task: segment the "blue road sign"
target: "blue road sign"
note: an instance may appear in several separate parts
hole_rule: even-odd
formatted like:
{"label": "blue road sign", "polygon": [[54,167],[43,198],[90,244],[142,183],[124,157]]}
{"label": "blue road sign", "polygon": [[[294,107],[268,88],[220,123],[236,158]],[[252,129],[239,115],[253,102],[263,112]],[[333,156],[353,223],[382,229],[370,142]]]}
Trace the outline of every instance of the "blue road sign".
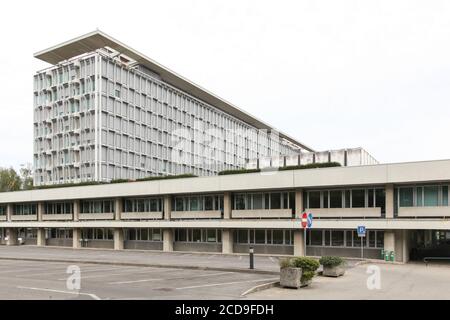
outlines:
{"label": "blue road sign", "polygon": [[366,235],[366,227],[364,226],[358,226],[357,228],[357,232],[359,237],[365,237]]}
{"label": "blue road sign", "polygon": [[313,217],[312,213],[309,213],[307,217],[307,228],[311,228],[312,227]]}

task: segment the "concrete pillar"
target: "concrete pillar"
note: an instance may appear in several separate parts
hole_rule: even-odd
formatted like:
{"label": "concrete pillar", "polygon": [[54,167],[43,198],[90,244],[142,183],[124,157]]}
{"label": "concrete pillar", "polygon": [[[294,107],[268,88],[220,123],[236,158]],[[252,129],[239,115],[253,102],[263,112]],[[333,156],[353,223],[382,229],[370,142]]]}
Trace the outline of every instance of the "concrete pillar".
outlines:
{"label": "concrete pillar", "polygon": [[75,221],[79,221],[80,207],[80,200],[75,200],[73,204],[73,220]]}
{"label": "concrete pillar", "polygon": [[387,184],[386,186],[385,193],[386,199],[385,203],[386,209],[386,217],[387,219],[391,219],[394,218],[394,185],[392,184]]}
{"label": "concrete pillar", "polygon": [[114,250],[123,250],[124,248],[124,240],[123,229],[119,228],[115,228],[114,231]]}
{"label": "concrete pillar", "polygon": [[223,209],[224,214],[223,218],[226,219],[231,219],[232,204],[231,201],[232,197],[230,192],[226,192],[224,194],[224,198]]}
{"label": "concrete pillar", "polygon": [[400,262],[407,263],[409,260],[409,231],[407,230],[395,230],[395,260],[396,262]]}
{"label": "concrete pillar", "polygon": [[7,238],[6,245],[17,245],[18,243],[18,236],[17,231],[19,231],[15,228],[7,228],[6,231],[6,236]]}
{"label": "concrete pillar", "polygon": [[294,230],[294,256],[305,256],[304,241],[305,241],[304,236],[304,231],[302,230]]}
{"label": "concrete pillar", "polygon": [[174,234],[174,230],[172,229],[164,229],[163,232],[163,251],[168,252],[174,251],[173,250]]}
{"label": "concrete pillar", "polygon": [[38,228],[37,231],[37,246],[45,246],[46,244],[46,238],[45,229],[43,228]]}
{"label": "concrete pillar", "polygon": [[295,192],[295,218],[301,218],[301,216],[304,210],[303,195],[303,190],[301,189],[297,189]]}
{"label": "concrete pillar", "polygon": [[121,218],[122,211],[123,207],[123,202],[122,198],[116,198],[115,200],[115,204],[114,208],[115,212],[114,211],[115,220],[120,220]]}
{"label": "concrete pillar", "polygon": [[171,218],[171,209],[172,211],[171,205],[172,205],[171,201],[171,197],[170,195],[166,195],[165,197],[164,195],[164,220],[170,220]]}
{"label": "concrete pillar", "polygon": [[[38,202],[37,207],[37,215],[38,221],[43,221],[44,209],[44,203],[42,202]],[[39,229],[38,232],[39,234]]]}
{"label": "concrete pillar", "polygon": [[229,229],[223,229],[222,232],[222,253],[225,254],[229,254],[233,253],[233,230]]}
{"label": "concrete pillar", "polygon": [[79,228],[74,228],[73,231],[73,248],[77,249],[80,248],[81,248],[81,229]]}
{"label": "concrete pillar", "polygon": [[7,221],[11,222],[12,221],[11,217],[13,214],[13,204],[7,204]]}
{"label": "concrete pillar", "polygon": [[385,230],[384,233],[384,250],[387,251],[394,251],[395,253],[395,234],[394,230]]}

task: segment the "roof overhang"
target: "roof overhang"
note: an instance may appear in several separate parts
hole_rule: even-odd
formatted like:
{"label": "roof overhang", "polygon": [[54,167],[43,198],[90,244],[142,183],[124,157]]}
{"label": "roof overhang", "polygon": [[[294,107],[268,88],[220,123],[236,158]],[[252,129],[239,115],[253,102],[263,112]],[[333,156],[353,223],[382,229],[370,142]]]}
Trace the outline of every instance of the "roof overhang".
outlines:
{"label": "roof overhang", "polygon": [[223,99],[185,78],[144,55],[129,47],[101,31],[97,30],[84,35],[44,50],[35,53],[34,57],[54,65],[62,61],[67,60],[82,54],[88,53],[107,46],[129,57],[149,69],[159,74],[162,80],[219,109],[234,116],[244,122],[259,129],[264,129],[278,132],[281,137],[295,144],[308,151],[314,151],[313,149],[274,128],[269,125]]}

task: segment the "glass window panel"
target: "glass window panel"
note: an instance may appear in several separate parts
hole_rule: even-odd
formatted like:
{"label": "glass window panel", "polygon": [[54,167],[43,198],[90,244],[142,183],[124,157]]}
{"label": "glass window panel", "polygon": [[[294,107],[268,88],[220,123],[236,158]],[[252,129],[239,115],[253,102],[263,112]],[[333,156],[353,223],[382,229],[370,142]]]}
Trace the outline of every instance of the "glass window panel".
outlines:
{"label": "glass window panel", "polygon": [[400,204],[399,202],[400,207],[410,207],[414,206],[413,192],[413,188],[400,188],[399,190]]}
{"label": "glass window panel", "polygon": [[308,207],[311,208],[320,208],[320,191],[310,191],[312,192],[308,192]]}
{"label": "glass window panel", "polygon": [[444,206],[448,206],[448,186],[443,186],[442,189],[442,205]]}
{"label": "glass window panel", "polygon": [[201,230],[199,229],[193,229],[193,237],[192,241],[195,242],[200,242],[202,241],[201,236]]}
{"label": "glass window panel", "polygon": [[367,190],[368,192],[368,207],[374,207],[374,189],[369,189]]}
{"label": "glass window panel", "polygon": [[325,208],[329,208],[328,197],[328,191],[324,191],[322,192],[323,196],[323,202],[322,207]]}
{"label": "glass window panel", "polygon": [[375,192],[375,206],[378,207],[382,208],[382,211],[384,214],[385,210],[385,190],[383,189],[376,189]]}
{"label": "glass window panel", "polygon": [[265,244],[266,239],[265,238],[265,230],[262,230],[258,229],[256,230],[255,231],[255,243],[258,244]]}
{"label": "glass window panel", "polygon": [[216,230],[214,229],[208,229],[207,232],[207,242],[216,242],[217,240],[216,234]]}
{"label": "glass window panel", "polygon": [[351,192],[350,190],[345,190],[345,208],[350,208]]}
{"label": "glass window panel", "polygon": [[352,231],[345,231],[346,235],[345,234],[346,238],[346,246],[348,247],[352,247]]}
{"label": "glass window panel", "polygon": [[281,209],[281,193],[272,193],[270,194],[271,204],[271,208],[269,209]]}
{"label": "glass window panel", "polygon": [[263,194],[253,194],[253,209],[263,209]]}
{"label": "glass window panel", "polygon": [[338,230],[333,230],[331,234],[332,236],[332,246],[344,246],[344,231]]}
{"label": "glass window panel", "polygon": [[155,241],[161,241],[162,239],[162,234],[160,229],[153,229],[152,236],[152,240]]}
{"label": "glass window panel", "polygon": [[323,245],[328,246],[332,245],[331,244],[331,234],[330,230],[325,230],[325,244]]}
{"label": "glass window panel", "polygon": [[417,187],[416,190],[416,206],[423,206],[423,187]]}
{"label": "glass window panel", "polygon": [[354,189],[356,190],[352,190],[352,208],[361,208],[365,207],[365,190],[363,189]]}
{"label": "glass window panel", "polygon": [[323,231],[321,230],[311,230],[311,245],[316,246],[322,246],[323,244]]}
{"label": "glass window panel", "polygon": [[214,201],[212,196],[206,196],[205,199],[205,210],[214,210]]}
{"label": "glass window panel", "polygon": [[248,242],[248,230],[238,230],[238,241],[239,243],[243,243],[247,244]]}
{"label": "glass window panel", "polygon": [[273,236],[272,243],[275,244],[283,244],[283,230],[273,230]]}
{"label": "glass window panel", "polygon": [[374,248],[376,245],[376,240],[375,231],[371,230],[369,230],[367,234],[369,243],[369,247]]}
{"label": "glass window panel", "polygon": [[424,187],[424,205],[427,206],[438,206],[439,204],[439,187],[437,186],[428,186]]}
{"label": "glass window panel", "polygon": [[376,231],[376,247],[379,248],[384,248],[384,231]]}
{"label": "glass window panel", "polygon": [[235,196],[235,209],[238,210],[244,210],[246,209],[245,204],[245,195],[241,194]]}
{"label": "glass window panel", "polygon": [[334,190],[330,191],[330,208],[342,208],[342,191],[340,190]]}
{"label": "glass window panel", "polygon": [[141,230],[141,236],[140,240],[146,241],[149,240],[148,233],[148,229],[144,229],[146,228],[142,229]]}

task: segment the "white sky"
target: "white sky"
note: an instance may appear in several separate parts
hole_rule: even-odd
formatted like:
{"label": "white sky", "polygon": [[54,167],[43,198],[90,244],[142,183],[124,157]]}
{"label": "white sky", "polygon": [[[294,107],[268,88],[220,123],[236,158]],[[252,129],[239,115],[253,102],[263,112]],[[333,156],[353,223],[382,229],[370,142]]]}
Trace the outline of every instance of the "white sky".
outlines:
{"label": "white sky", "polygon": [[450,1],[346,1],[242,1],[151,1],[92,1],[76,0],[64,8],[65,1],[4,1],[0,13],[0,85],[2,89],[0,104],[0,166],[15,166],[32,161],[32,74],[48,65],[32,57],[34,53],[99,28],[103,31],[317,150],[362,146],[381,162],[395,162],[450,158]]}

